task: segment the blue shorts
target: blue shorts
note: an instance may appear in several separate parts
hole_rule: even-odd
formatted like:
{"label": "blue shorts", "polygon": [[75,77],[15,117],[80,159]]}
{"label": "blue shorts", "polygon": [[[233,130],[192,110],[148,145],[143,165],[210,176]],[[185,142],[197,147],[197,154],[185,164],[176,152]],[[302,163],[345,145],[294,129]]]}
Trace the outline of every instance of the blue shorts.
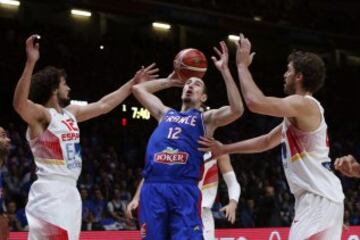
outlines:
{"label": "blue shorts", "polygon": [[196,184],[149,182],[145,181],[140,196],[140,230],[142,238],[148,240],[203,240],[202,229],[203,229],[202,225],[200,212],[201,202],[201,192]]}

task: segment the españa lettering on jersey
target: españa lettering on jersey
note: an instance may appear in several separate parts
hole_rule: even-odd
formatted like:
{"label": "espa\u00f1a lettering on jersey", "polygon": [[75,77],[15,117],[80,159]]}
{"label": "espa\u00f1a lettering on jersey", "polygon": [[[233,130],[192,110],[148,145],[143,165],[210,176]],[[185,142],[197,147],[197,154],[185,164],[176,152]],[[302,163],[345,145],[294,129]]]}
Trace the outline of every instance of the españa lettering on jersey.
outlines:
{"label": "espa\u00f1a lettering on jersey", "polygon": [[75,117],[69,112],[63,109],[63,113],[59,113],[54,109],[47,109],[51,115],[51,120],[46,130],[38,137],[34,139],[29,139],[29,136],[27,136],[32,152],[33,153],[38,175],[58,175],[67,176],[76,180],[80,174],[82,165],[80,141],[80,132]]}
{"label": "espa\u00f1a lettering on jersey", "polygon": [[197,150],[199,137],[204,135],[204,126],[202,116],[202,112],[196,109],[190,109],[185,112],[181,112],[171,109],[163,116],[157,127],[154,131],[149,140],[146,155],[146,161],[143,173],[145,179],[149,177],[162,177],[173,176],[179,178],[190,178],[198,181],[201,178],[203,165],[202,154],[201,152]]}

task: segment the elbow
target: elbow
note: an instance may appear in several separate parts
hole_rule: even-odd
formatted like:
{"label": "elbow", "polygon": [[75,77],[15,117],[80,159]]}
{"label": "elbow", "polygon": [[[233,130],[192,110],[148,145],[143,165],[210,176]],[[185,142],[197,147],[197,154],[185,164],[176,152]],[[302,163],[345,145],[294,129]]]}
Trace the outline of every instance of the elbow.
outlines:
{"label": "elbow", "polygon": [[13,105],[14,110],[18,113],[21,112],[22,106],[21,101],[17,100],[19,99],[14,98],[13,101],[12,105]]}
{"label": "elbow", "polygon": [[261,99],[259,97],[253,96],[249,96],[245,98],[245,102],[247,107],[251,112],[255,112],[256,114],[258,112],[261,105]]}
{"label": "elbow", "polygon": [[234,117],[239,118],[243,115],[244,111],[244,107],[242,106],[238,106],[240,107],[237,107],[233,109],[232,108],[232,112],[234,116]]}
{"label": "elbow", "polygon": [[140,90],[140,89],[139,85],[133,85],[131,88],[132,95],[133,93],[135,96],[139,94]]}

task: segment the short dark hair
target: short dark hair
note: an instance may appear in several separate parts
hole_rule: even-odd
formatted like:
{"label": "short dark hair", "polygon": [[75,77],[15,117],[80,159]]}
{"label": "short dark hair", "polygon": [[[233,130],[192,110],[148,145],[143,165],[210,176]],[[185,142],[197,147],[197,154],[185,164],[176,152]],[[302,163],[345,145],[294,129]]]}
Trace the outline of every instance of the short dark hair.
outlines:
{"label": "short dark hair", "polygon": [[301,73],[303,76],[303,88],[307,91],[314,93],[320,89],[323,85],[325,80],[326,72],[325,64],[321,57],[316,54],[309,52],[297,51],[293,51],[288,57],[288,62],[292,62],[296,73]]}
{"label": "short dark hair", "polygon": [[33,102],[44,105],[49,99],[51,96],[53,91],[57,89],[59,86],[61,77],[67,78],[66,77],[66,72],[62,69],[57,68],[52,66],[48,66],[33,75],[32,78],[29,97]]}

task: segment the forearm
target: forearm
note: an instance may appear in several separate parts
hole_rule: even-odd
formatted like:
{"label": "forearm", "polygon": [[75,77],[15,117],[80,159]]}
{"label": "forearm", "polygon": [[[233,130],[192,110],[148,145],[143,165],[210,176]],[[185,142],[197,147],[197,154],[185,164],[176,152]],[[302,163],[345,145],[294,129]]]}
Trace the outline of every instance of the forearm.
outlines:
{"label": "forearm", "polygon": [[223,147],[222,152],[223,154],[244,153],[257,153],[265,151],[271,149],[273,146],[268,141],[265,135],[263,135],[258,137],[238,142],[230,144],[224,144]]}
{"label": "forearm", "polygon": [[135,85],[133,89],[135,89],[135,91],[145,91],[149,93],[154,93],[168,88],[173,87],[173,85],[171,81],[166,78],[161,78],[163,79],[159,79],[145,82]]}
{"label": "forearm", "polygon": [[144,181],[144,179],[142,179],[141,182],[140,182],[138,187],[133,198],[134,200],[139,201],[140,199],[140,194]]}
{"label": "forearm", "polygon": [[262,92],[255,83],[249,70],[247,66],[238,65],[237,70],[238,68],[238,72],[241,90],[243,95],[246,102],[256,99],[258,99],[264,96]]}
{"label": "forearm", "polygon": [[224,172],[223,177],[225,182],[227,186],[228,190],[229,201],[233,200],[236,203],[238,203],[240,196],[241,192],[241,188],[239,183],[238,182],[235,174],[234,171],[230,171],[225,173]]}
{"label": "forearm", "polygon": [[239,92],[234,80],[229,69],[227,68],[221,72],[222,76],[224,79],[226,87],[229,104],[230,107],[233,113],[235,113],[242,114],[244,109],[243,103]]}
{"label": "forearm", "polygon": [[134,80],[132,79],[130,80],[115,91],[105,96],[98,101],[104,106],[104,113],[110,112],[112,110],[127,98],[131,93],[131,89],[134,84]]}
{"label": "forearm", "polygon": [[14,108],[18,111],[20,108],[25,107],[29,96],[30,87],[31,83],[31,79],[35,65],[35,62],[30,61],[26,61],[25,67],[21,76],[16,86],[14,94],[13,104]]}

